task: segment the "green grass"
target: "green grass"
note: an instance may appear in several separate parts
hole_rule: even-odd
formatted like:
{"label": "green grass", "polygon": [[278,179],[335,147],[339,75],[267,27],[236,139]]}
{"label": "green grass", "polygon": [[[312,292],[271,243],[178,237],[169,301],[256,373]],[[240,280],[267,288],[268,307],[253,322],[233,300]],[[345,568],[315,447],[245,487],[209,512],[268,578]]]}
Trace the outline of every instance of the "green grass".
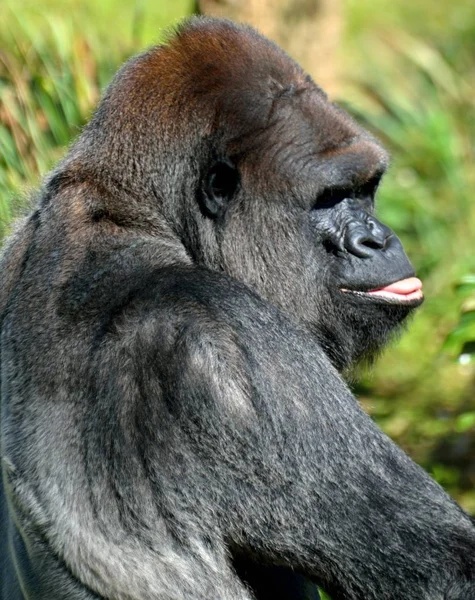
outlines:
{"label": "green grass", "polygon": [[70,141],[76,137],[118,66],[127,58],[151,43],[159,42],[167,29],[191,11],[192,1],[177,0],[173,3],[163,2],[140,2],[120,5],[110,2],[75,2],[66,9],[58,2],[36,2],[24,1],[18,10],[18,3],[5,0],[2,9],[6,17],[0,20],[0,98],[0,237],[5,233],[14,211],[12,197],[26,192],[39,184],[40,179],[64,153]]}
{"label": "green grass", "polygon": [[[475,296],[475,287],[466,284],[462,295],[459,282],[475,272],[475,125],[475,64],[472,57],[470,63],[463,47],[457,61],[452,40],[427,41],[397,29],[367,40],[359,58],[366,67],[346,89],[347,106],[393,153],[392,167],[382,186],[377,210],[382,219],[390,223],[402,238],[408,252],[424,282],[426,301],[400,342],[385,354],[375,370],[358,388],[364,404],[388,433],[400,443],[470,510],[475,513],[475,477],[469,465],[475,444],[474,428],[469,426],[474,409],[474,347],[473,312],[465,307]],[[475,19],[466,26],[473,30]],[[459,316],[465,302],[464,316]],[[461,423],[466,423],[463,433]]]}
{"label": "green grass", "polygon": [[149,0],[138,0],[127,2],[118,2],[114,0],[103,0],[96,2],[89,0],[72,0],[66,4],[63,0],[20,0],[2,0],[2,19],[0,19],[0,36],[27,23],[32,34],[29,39],[40,37],[47,23],[54,19],[54,26],[68,21],[74,28],[77,35],[85,39],[97,38],[102,40],[104,54],[110,48],[139,48],[159,42],[162,38],[165,30],[186,15],[191,13],[195,4],[194,0],[153,1]]}

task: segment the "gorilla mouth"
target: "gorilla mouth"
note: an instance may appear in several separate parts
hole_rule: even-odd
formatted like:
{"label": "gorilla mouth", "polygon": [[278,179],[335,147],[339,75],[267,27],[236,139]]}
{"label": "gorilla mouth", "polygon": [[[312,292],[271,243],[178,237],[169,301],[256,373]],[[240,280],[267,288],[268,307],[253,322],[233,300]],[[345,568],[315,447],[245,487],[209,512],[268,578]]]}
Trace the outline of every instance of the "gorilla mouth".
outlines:
{"label": "gorilla mouth", "polygon": [[395,304],[419,304],[423,301],[422,283],[419,278],[413,277],[399,280],[386,286],[365,291],[351,290],[342,288],[341,291],[345,293],[349,293],[360,296]]}

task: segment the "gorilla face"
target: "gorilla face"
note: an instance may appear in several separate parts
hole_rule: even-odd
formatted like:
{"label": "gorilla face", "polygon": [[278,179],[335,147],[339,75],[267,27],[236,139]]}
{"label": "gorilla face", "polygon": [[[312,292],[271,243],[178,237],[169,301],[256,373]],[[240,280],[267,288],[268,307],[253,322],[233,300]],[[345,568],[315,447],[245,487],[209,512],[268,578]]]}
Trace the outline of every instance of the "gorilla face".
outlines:
{"label": "gorilla face", "polygon": [[273,100],[268,110],[273,114],[254,131],[240,136],[238,145],[233,139],[224,143],[223,159],[216,161],[205,173],[201,187],[203,214],[213,222],[217,240],[216,253],[210,264],[219,263],[224,271],[254,287],[259,293],[297,319],[310,325],[320,336],[334,363],[341,369],[361,357],[370,358],[386,342],[389,335],[423,299],[421,286],[397,236],[374,216],[375,194],[388,162],[386,153],[377,142],[361,129],[343,112],[330,103],[320,89],[307,77]]}

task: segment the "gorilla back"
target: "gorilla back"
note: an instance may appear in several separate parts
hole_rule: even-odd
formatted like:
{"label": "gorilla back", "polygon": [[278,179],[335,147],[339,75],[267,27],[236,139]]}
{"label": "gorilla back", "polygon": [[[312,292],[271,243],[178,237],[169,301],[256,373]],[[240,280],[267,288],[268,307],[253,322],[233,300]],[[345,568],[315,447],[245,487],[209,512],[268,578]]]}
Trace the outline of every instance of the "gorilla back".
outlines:
{"label": "gorilla back", "polygon": [[317,581],[337,600],[475,600],[475,528],[472,521],[440,487],[385,436],[359,407],[339,372],[361,358],[372,356],[422,300],[421,287],[396,235],[373,216],[375,191],[388,162],[383,148],[336,106],[286,54],[251,29],[220,20],[192,19],[165,44],[129,61],[111,83],[93,118],[61,164],[48,177],[33,212],[16,229],[2,253],[0,286],[2,437],[2,599],[229,600],[318,598]]}

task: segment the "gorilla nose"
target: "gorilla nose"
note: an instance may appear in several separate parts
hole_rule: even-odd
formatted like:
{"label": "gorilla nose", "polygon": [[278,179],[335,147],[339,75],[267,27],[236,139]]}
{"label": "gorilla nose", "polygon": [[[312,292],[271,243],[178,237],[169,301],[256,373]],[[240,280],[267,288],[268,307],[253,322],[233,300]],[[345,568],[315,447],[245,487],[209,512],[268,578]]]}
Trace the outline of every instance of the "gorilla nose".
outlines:
{"label": "gorilla nose", "polygon": [[370,217],[363,223],[360,222],[354,227],[349,226],[345,238],[345,247],[348,252],[360,258],[369,258],[373,256],[377,253],[384,250],[393,232],[374,218]]}

